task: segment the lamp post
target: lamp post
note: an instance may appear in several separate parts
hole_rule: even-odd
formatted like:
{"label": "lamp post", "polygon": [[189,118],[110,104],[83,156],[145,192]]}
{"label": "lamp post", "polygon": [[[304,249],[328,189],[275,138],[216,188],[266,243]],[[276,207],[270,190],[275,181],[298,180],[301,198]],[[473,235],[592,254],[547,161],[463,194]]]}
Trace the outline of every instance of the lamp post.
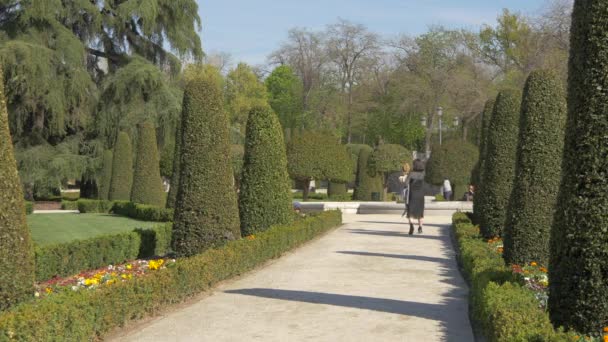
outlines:
{"label": "lamp post", "polygon": [[437,109],[437,113],[439,120],[439,145],[442,145],[442,121],[443,109],[442,107],[438,107]]}

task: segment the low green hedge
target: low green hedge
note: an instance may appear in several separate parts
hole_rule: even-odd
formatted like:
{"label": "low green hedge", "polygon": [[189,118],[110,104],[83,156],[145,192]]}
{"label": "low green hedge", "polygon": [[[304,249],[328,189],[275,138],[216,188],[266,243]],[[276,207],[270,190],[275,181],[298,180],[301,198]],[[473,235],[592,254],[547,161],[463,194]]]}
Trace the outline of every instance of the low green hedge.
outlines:
{"label": "low green hedge", "polygon": [[501,255],[491,248],[481,237],[479,233],[479,228],[473,225],[468,215],[464,213],[456,213],[453,217],[453,226],[458,249],[459,261],[471,288],[470,299],[471,316],[489,342],[546,341],[571,341],[571,337],[559,331],[554,330],[547,313],[539,307],[539,303],[532,292],[520,285],[511,271],[505,264]]}
{"label": "low green hedge", "polygon": [[135,219],[146,221],[163,222],[168,222],[173,221],[174,211],[175,210],[166,208],[149,205],[138,204],[126,201],[115,201],[112,207],[111,212],[118,215],[125,216]]}
{"label": "low green hedge", "polygon": [[211,249],[197,256],[178,260],[177,265],[130,281],[102,287],[94,291],[71,291],[50,296],[43,300],[24,303],[0,315],[0,340],[42,341],[50,339],[69,341],[97,340],[111,329],[124,325],[128,321],[156,314],[166,307],[178,303],[209,289],[220,281],[242,274],[324,233],[341,224],[341,212],[325,212],[318,215],[312,215],[289,226],[275,226],[251,239],[243,239],[230,242],[222,247]]}
{"label": "low green hedge", "polygon": [[61,209],[64,210],[78,210],[78,201],[66,200],[62,200],[61,205]]}
{"label": "low green hedge", "polygon": [[76,201],[80,199],[80,192],[63,192],[62,191],[61,196],[62,201]]}
{"label": "low green hedge", "polygon": [[82,271],[89,270],[140,258],[165,255],[170,251],[171,235],[171,224],[166,224],[147,229],[137,229],[133,232],[103,236],[61,244],[44,246],[36,246],[35,250],[36,270],[36,280],[40,282],[51,279],[56,276],[68,276],[76,274]]}
{"label": "low green hedge", "polygon": [[113,201],[101,200],[79,199],[77,202],[77,207],[80,213],[109,213],[113,205]]}
{"label": "low green hedge", "polygon": [[29,215],[33,213],[34,209],[34,203],[27,201],[25,201],[25,207],[26,215]]}

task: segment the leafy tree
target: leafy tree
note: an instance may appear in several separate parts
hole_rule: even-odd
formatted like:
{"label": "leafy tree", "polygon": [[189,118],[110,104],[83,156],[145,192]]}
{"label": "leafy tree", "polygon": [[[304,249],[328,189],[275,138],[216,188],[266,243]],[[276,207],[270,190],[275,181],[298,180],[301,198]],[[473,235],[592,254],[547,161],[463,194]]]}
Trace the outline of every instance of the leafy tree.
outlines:
{"label": "leafy tree", "polygon": [[358,159],[358,163],[355,192],[353,198],[360,201],[372,201],[372,193],[383,193],[383,179],[382,175],[370,172],[369,165],[369,160],[373,152],[372,147],[365,147],[360,150]]}
{"label": "leafy tree", "polygon": [[369,160],[369,169],[371,174],[378,174],[382,175],[383,183],[383,198],[386,199],[388,190],[388,182],[390,174],[396,172],[400,171],[405,163],[412,163],[412,153],[401,145],[389,144],[377,146]]}
{"label": "leafy tree", "polygon": [[265,83],[269,96],[269,104],[278,116],[281,124],[284,129],[289,129],[302,128],[305,124],[303,117],[302,98],[303,94],[302,83],[290,66],[283,65],[274,69],[272,73],[266,78]]}
{"label": "leafy tree", "polygon": [[352,164],[349,154],[344,145],[340,145],[335,137],[321,132],[305,131],[295,135],[289,143],[287,148],[288,168],[290,176],[295,180],[303,183],[304,187],[304,200],[307,200],[310,181],[314,179],[319,180],[327,180],[344,183],[352,180]]}
{"label": "leafy tree", "polygon": [[519,141],[517,152],[516,174],[508,210],[504,234],[504,258],[507,263],[523,265],[534,261],[543,265],[548,265],[549,255],[549,241],[561,178],[561,164],[566,118],[566,102],[561,83],[557,75],[550,71],[534,71],[529,76],[525,87],[521,110]]}
{"label": "leafy tree", "polygon": [[348,195],[348,187],[347,183],[331,182],[329,182],[328,189],[328,194],[329,198],[336,199],[341,199]]}
{"label": "leafy tree", "polygon": [[483,198],[484,203],[480,215],[481,232],[484,237],[489,238],[502,235],[506,219],[506,212],[514,181],[517,146],[519,135],[519,117],[521,101],[521,94],[511,91],[502,91],[497,97],[488,132],[486,156],[482,173]]}
{"label": "leafy tree", "polygon": [[157,148],[156,135],[154,126],[149,121],[139,125],[139,130],[137,148],[137,152],[133,177],[133,183],[131,191],[131,202],[152,205],[160,207],[165,205],[164,191],[160,175],[159,162],[159,156]]}
{"label": "leafy tree", "polygon": [[112,165],[112,178],[109,195],[109,199],[113,201],[120,200],[125,201],[129,201],[131,197],[131,190],[133,182],[133,167],[132,146],[131,141],[127,133],[121,132],[118,136],[116,144],[114,148],[114,153]]}
{"label": "leafy tree", "polygon": [[32,295],[35,275],[33,246],[29,230],[26,223],[25,208],[22,191],[16,167],[16,161],[13,154],[13,148],[8,125],[8,116],[4,94],[4,87],[0,82],[0,97],[1,101],[0,112],[0,213],[0,237],[0,295],[0,311],[25,299]]}
{"label": "leafy tree", "polygon": [[[226,78],[226,109],[229,114],[231,124],[241,138],[245,132],[245,127],[250,110],[257,106],[268,105],[268,96],[266,88],[253,71],[250,66],[244,63],[239,63],[237,67],[229,72]],[[233,139],[233,143],[241,142]]]}
{"label": "leafy tree", "polygon": [[222,84],[221,76],[215,68],[208,66],[195,66],[187,80],[184,97],[182,116],[182,140],[180,160],[180,176],[175,213],[172,241],[172,247],[178,256],[192,256],[216,245],[240,238],[240,226],[237,199],[233,186],[233,172],[231,167],[228,120],[223,107]]}
{"label": "leafy tree", "polygon": [[479,151],[475,145],[461,141],[446,141],[440,146],[436,146],[431,156],[426,165],[425,181],[435,185],[441,185],[446,178],[451,181],[455,198],[458,198],[465,193],[471,180],[471,171],[475,166],[479,158]]}
{"label": "leafy tree", "polygon": [[269,107],[254,107],[249,114],[247,126],[247,135],[241,185],[239,195],[239,208],[241,220],[241,229],[242,235],[249,235],[266,230],[274,225],[289,224],[293,221],[291,198],[291,186],[287,169],[286,151],[280,124],[276,115]]}
{"label": "leafy tree", "polygon": [[112,177],[112,170],[113,154],[112,150],[105,150],[103,157],[103,170],[101,176],[101,182],[99,191],[99,195],[100,199],[105,200],[109,200],[109,195]]}
{"label": "leafy tree", "polygon": [[608,42],[606,34],[608,3],[601,1],[584,1],[576,0],[574,4],[572,19],[571,44],[569,64],[566,135],[562,167],[563,171],[555,219],[551,233],[549,275],[550,292],[549,301],[550,316],[554,324],[585,334],[598,334],[608,321],[608,254],[607,213],[608,200],[606,171],[608,167],[606,131],[608,120],[606,109],[608,84],[605,76],[608,72]]}

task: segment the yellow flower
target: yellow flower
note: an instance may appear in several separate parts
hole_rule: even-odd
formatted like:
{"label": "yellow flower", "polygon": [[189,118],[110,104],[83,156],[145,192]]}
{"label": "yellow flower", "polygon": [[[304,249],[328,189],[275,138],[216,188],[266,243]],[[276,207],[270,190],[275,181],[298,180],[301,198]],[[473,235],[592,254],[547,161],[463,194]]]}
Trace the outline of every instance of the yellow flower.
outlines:
{"label": "yellow flower", "polygon": [[106,282],[107,285],[111,285],[115,283],[116,281],[115,279],[111,279]]}
{"label": "yellow flower", "polygon": [[537,264],[536,262],[531,262],[530,265],[534,267],[538,265]]}
{"label": "yellow flower", "polygon": [[603,338],[603,342],[608,342],[608,335],[605,335]]}
{"label": "yellow flower", "polygon": [[248,240],[254,240],[255,239],[255,235],[250,235],[245,238]]}
{"label": "yellow flower", "polygon": [[96,278],[88,278],[90,279],[85,279],[84,283],[86,287],[87,286],[97,285],[99,284],[99,280]]}
{"label": "yellow flower", "polygon": [[127,264],[126,267],[127,270],[131,270],[132,269],[132,265],[131,264]]}
{"label": "yellow flower", "polygon": [[604,327],[603,330],[604,333],[608,333],[608,327]]}
{"label": "yellow flower", "polygon": [[45,291],[48,295],[49,294],[53,292],[52,288],[46,288]]}

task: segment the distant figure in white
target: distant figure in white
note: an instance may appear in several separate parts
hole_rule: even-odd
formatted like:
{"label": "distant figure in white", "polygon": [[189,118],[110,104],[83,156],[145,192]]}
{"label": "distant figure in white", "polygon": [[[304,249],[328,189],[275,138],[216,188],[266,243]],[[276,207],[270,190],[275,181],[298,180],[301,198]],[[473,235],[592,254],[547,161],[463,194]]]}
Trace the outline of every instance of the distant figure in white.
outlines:
{"label": "distant figure in white", "polygon": [[453,192],[451,183],[449,179],[445,178],[443,184],[443,195],[446,201],[450,201],[452,197],[452,194]]}

